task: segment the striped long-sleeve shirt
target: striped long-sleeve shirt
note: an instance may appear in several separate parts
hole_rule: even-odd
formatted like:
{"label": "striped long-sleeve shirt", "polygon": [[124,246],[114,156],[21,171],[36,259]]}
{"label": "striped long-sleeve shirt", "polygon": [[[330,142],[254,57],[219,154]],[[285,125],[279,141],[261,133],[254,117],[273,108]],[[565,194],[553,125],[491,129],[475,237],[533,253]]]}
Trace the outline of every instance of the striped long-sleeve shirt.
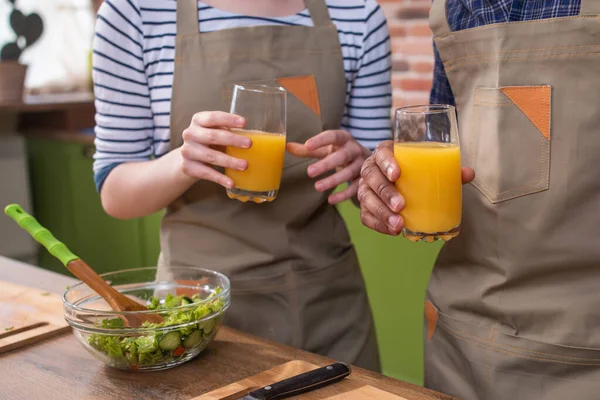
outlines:
{"label": "striped long-sleeve shirt", "polygon": [[[508,22],[564,17],[578,15],[580,11],[581,0],[456,0],[447,0],[446,11],[449,25],[452,31],[462,30],[490,24]],[[455,104],[454,97],[439,54],[435,48],[435,62],[434,77],[430,100],[432,104]]]}
{"label": "striped long-sleeve shirt", "polygon": [[[169,150],[170,103],[172,91],[176,28],[176,0],[105,0],[98,13],[93,50],[93,75],[96,100],[96,127],[94,172],[98,191],[112,169],[122,162],[147,160],[166,154]],[[390,38],[384,14],[375,0],[326,0],[332,20],[337,27],[344,60],[344,66],[347,83],[346,107],[342,125],[364,146],[373,149],[379,141],[387,139],[391,136],[390,108],[392,103]],[[201,32],[255,25],[313,25],[307,10],[291,16],[279,18],[250,17],[227,12],[198,2],[199,27]]]}

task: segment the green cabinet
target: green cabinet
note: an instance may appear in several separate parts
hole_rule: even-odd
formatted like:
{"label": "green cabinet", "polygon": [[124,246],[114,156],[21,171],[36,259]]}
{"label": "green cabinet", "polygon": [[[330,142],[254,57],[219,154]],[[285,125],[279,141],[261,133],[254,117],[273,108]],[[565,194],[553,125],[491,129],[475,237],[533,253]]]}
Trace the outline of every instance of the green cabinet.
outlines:
{"label": "green cabinet", "polygon": [[[28,150],[31,188],[33,201],[33,212],[37,219],[74,252],[101,273],[122,269],[156,265],[159,249],[159,230],[161,214],[157,214],[144,218],[125,221],[115,219],[107,215],[103,209],[93,181],[92,163],[93,145],[80,142],[41,138],[28,138]],[[66,269],[46,251],[41,249],[39,259],[39,266],[68,275]]]}

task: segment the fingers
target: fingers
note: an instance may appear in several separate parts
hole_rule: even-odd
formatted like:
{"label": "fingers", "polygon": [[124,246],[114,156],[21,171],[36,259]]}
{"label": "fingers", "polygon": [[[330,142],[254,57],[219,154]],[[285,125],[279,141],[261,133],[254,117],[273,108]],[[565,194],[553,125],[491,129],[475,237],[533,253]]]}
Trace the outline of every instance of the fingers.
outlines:
{"label": "fingers", "polygon": [[219,111],[208,111],[206,112],[200,112],[195,114],[192,119],[192,125],[196,125],[200,127],[211,128],[223,127],[230,128],[242,128],[245,123],[245,119],[236,115]]}
{"label": "fingers", "polygon": [[307,140],[305,144],[308,150],[313,150],[330,145],[341,146],[350,140],[352,137],[349,132],[342,130],[328,130],[321,133]]}
{"label": "fingers", "polygon": [[475,177],[475,173],[473,169],[469,167],[464,167],[466,168],[462,168],[462,182],[463,184],[467,184],[473,181]]}
{"label": "fingers", "polygon": [[369,228],[384,234],[393,236],[397,236],[399,233],[392,230],[385,224],[379,220],[365,208],[361,207],[361,211],[360,214],[362,223]]}
{"label": "fingers", "polygon": [[226,130],[220,129],[206,128],[194,125],[192,125],[185,130],[182,135],[185,144],[186,143],[193,142],[207,146],[228,146],[242,148],[247,148],[251,147],[252,142],[250,138]]}
{"label": "fingers", "polygon": [[[326,191],[334,188],[342,184],[347,182],[356,180],[356,178],[360,176],[360,172],[362,165],[362,159],[359,158],[355,160],[349,165],[334,174],[316,182],[315,185],[315,189],[320,192]],[[310,169],[312,166],[309,169],[309,177],[310,175]]]}
{"label": "fingers", "polygon": [[251,138],[231,132],[226,128],[242,128],[246,122],[244,118],[228,113],[216,111],[198,113],[193,116],[190,126],[181,134],[184,142],[181,148],[181,169],[187,175],[195,178],[214,182],[228,188],[233,188],[234,184],[231,179],[213,168],[215,166],[239,170],[246,170],[248,161],[237,159],[224,153],[225,147],[251,148],[252,143]]}
{"label": "fingers", "polygon": [[309,177],[313,178],[327,172],[340,167],[344,167],[352,163],[358,159],[362,162],[364,159],[362,147],[357,142],[347,142],[347,143],[321,160],[313,164],[308,167],[308,173]]}
{"label": "fingers", "polygon": [[[380,223],[387,227],[387,231],[396,234],[401,231],[403,224],[402,218],[388,207],[371,187],[370,187],[362,177],[359,182],[359,186],[357,196],[361,205],[361,210],[366,210]],[[379,224],[372,224],[368,226],[376,230],[381,231],[382,229]]]}
{"label": "fingers", "polygon": [[386,177],[374,160],[375,156],[373,156],[368,158],[362,166],[361,177],[365,183],[388,208],[395,213],[399,213],[404,208],[404,199],[397,190],[393,183]]}
{"label": "fingers", "polygon": [[185,142],[181,149],[181,152],[183,159],[193,162],[199,162],[232,169],[240,170],[242,171],[246,169],[248,164],[247,161],[232,157],[222,152],[194,142]]}
{"label": "fingers", "polygon": [[184,158],[181,163],[181,168],[184,173],[191,177],[204,180],[211,181],[227,188],[234,188],[234,182],[229,178],[223,174],[208,166],[202,163],[190,160]]}
{"label": "fingers", "polygon": [[286,144],[286,148],[289,153],[297,157],[308,158],[313,158],[320,159],[325,157],[329,154],[330,150],[328,147],[325,147],[314,150],[310,150],[303,144],[292,142]]}
{"label": "fingers", "polygon": [[347,200],[354,198],[357,194],[359,180],[354,180],[347,188],[340,192],[333,193],[328,197],[328,201],[330,205],[335,205]]}
{"label": "fingers", "polygon": [[393,152],[393,141],[386,141],[379,144],[373,153],[373,155],[375,162],[379,168],[387,177],[389,181],[394,182],[399,179],[400,173],[400,169],[394,157]]}

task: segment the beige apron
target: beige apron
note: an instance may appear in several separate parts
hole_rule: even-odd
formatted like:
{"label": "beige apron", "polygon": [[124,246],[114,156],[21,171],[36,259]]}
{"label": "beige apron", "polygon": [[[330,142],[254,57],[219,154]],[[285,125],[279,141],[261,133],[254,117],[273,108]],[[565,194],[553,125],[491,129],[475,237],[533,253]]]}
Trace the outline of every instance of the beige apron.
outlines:
{"label": "beige apron", "polygon": [[600,0],[583,0],[581,16],[491,25],[450,33],[445,13],[445,0],[435,0],[429,20],[457,103],[463,164],[473,167],[477,175],[474,182],[464,188],[464,216],[460,236],[443,247],[430,281],[426,309],[428,324],[426,343],[426,386],[468,400],[482,399],[577,400],[600,399],[600,149]]}
{"label": "beige apron", "polygon": [[[232,281],[232,305],[227,314],[226,324],[240,330],[370,369],[379,370],[379,359],[373,321],[360,268],[344,222],[335,207],[328,205],[327,198],[330,193],[319,193],[314,188],[315,180],[308,177],[307,166],[314,161],[286,155],[280,193],[274,202],[265,204],[243,203],[228,198],[223,187],[204,181],[199,182],[168,208],[161,230],[161,274],[168,274],[168,265],[192,265],[216,270],[226,274]],[[205,110],[229,111],[233,83],[256,82],[281,85],[288,90],[288,111],[287,140],[301,143],[324,130],[339,128],[345,107],[346,83],[338,34],[331,20],[324,0],[305,0],[315,27],[293,26],[258,26],[199,33],[197,1],[179,0],[177,4],[177,38],[171,114],[171,145],[174,149],[182,144],[182,133],[195,113]]]}

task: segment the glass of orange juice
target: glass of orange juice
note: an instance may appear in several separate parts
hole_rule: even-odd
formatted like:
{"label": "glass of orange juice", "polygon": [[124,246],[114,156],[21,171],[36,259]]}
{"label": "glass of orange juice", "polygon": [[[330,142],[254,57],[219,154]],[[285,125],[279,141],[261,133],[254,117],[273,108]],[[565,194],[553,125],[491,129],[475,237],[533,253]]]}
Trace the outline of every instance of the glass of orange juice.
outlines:
{"label": "glass of orange juice", "polygon": [[275,86],[244,84],[234,85],[230,113],[245,117],[246,123],[243,129],[232,129],[235,133],[249,137],[252,141],[251,147],[246,149],[227,147],[225,153],[235,158],[244,159],[249,163],[246,170],[242,171],[231,169],[225,169],[225,174],[233,180],[235,188],[227,189],[227,195],[231,198],[244,202],[251,201],[257,203],[272,202],[276,197],[280,187],[286,143],[286,120],[287,100],[285,88]]}
{"label": "glass of orange juice", "polygon": [[449,240],[459,235],[462,213],[462,179],[460,150],[455,108],[449,105],[406,106],[396,110],[394,134],[394,156],[400,168],[400,177],[395,183],[396,187],[405,200],[405,208],[399,213],[404,221],[403,236],[412,241],[420,241]]}

